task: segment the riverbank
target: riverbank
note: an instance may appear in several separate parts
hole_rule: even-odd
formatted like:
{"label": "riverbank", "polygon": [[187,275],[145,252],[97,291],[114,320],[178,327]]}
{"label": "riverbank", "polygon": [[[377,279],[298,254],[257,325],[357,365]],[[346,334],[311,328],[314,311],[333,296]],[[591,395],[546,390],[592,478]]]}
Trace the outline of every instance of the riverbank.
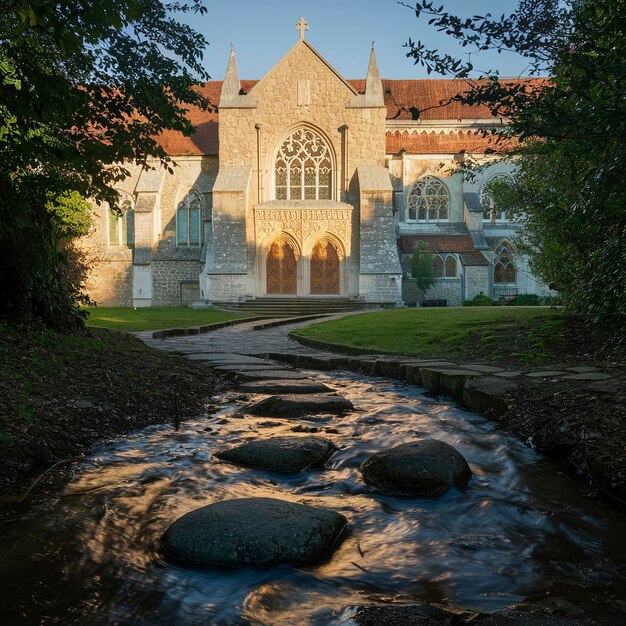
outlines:
{"label": "riverbank", "polygon": [[[494,368],[494,389],[502,386],[506,409],[490,416],[533,447],[563,462],[578,476],[591,482],[590,495],[605,495],[621,506],[626,506],[626,362],[624,347],[626,340],[623,329],[599,327],[548,309],[534,308],[501,307],[496,309],[409,309],[381,312],[311,325],[293,333],[292,337],[308,346],[340,354],[385,355],[392,359],[403,355],[426,360],[453,361],[458,368],[473,364]],[[428,380],[420,382],[428,388]]]}
{"label": "riverbank", "polygon": [[28,333],[4,331],[0,336],[0,490],[5,494],[21,490],[25,481],[56,462],[74,457],[94,443],[152,424],[170,422],[207,413],[208,398],[226,387],[221,378],[201,363],[151,348],[130,334],[101,329],[90,329],[79,335],[64,335],[45,330],[34,330]]}

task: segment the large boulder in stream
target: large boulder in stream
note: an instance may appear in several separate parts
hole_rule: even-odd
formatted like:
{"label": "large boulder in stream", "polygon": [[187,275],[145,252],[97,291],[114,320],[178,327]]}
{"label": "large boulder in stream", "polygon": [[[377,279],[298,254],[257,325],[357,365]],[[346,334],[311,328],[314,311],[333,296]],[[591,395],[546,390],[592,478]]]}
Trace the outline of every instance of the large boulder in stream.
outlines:
{"label": "large boulder in stream", "polygon": [[271,470],[288,473],[293,473],[301,471],[309,467],[322,465],[332,454],[337,449],[330,440],[317,436],[279,436],[266,439],[250,441],[235,447],[217,452],[215,456],[221,460],[234,464]]}
{"label": "large boulder in stream", "polygon": [[465,483],[471,478],[471,471],[464,457],[452,446],[442,441],[433,439],[422,439],[417,441],[399,445],[391,449],[376,453],[366,460],[362,467],[362,471],[365,482],[387,492],[404,492],[423,497],[436,497],[445,492],[450,486]]}
{"label": "large boulder in stream", "polygon": [[274,395],[247,406],[244,410],[249,414],[267,417],[283,417],[287,418],[318,414],[339,414],[349,411],[354,408],[351,402],[345,398],[336,394],[310,394],[305,396]]}
{"label": "large boulder in stream", "polygon": [[162,537],[161,544],[165,554],[174,560],[190,564],[238,567],[274,563],[308,564],[322,560],[329,554],[347,522],[344,516],[329,509],[298,504],[270,498],[246,498],[217,502],[188,513],[173,523]]}

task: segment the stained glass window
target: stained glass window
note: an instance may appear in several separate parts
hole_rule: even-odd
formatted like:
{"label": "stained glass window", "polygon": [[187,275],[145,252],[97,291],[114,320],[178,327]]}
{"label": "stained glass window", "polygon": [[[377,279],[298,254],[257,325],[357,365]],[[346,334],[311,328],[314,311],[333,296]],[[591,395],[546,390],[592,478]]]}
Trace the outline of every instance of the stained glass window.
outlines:
{"label": "stained glass window", "polygon": [[291,200],[312,199],[331,199],[332,177],[332,163],[330,149],[325,140],[313,131],[304,127],[293,132],[282,144],[278,151],[275,163],[275,199]]}

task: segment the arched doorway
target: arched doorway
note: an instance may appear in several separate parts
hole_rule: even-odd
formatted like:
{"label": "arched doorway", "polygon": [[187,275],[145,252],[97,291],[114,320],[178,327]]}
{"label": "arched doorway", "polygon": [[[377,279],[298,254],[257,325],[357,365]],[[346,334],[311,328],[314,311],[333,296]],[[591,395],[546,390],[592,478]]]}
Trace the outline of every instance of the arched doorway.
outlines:
{"label": "arched doorway", "polygon": [[269,250],[266,263],[266,272],[267,294],[280,295],[297,294],[297,263],[295,254],[293,249],[283,238],[279,238],[274,241]]}
{"label": "arched doorway", "polygon": [[314,245],[310,263],[310,284],[311,294],[324,295],[338,295],[340,292],[340,261],[337,249],[333,243],[323,238]]}

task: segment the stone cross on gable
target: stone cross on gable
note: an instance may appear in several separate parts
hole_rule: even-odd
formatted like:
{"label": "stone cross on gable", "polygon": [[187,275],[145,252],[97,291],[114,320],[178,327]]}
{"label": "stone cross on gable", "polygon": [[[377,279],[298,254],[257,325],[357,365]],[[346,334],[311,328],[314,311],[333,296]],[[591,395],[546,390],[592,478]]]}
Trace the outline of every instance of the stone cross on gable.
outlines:
{"label": "stone cross on gable", "polygon": [[300,39],[303,40],[305,39],[305,31],[309,30],[309,25],[303,17],[301,17],[299,21],[298,21],[296,25],[296,31],[297,29],[300,33]]}

